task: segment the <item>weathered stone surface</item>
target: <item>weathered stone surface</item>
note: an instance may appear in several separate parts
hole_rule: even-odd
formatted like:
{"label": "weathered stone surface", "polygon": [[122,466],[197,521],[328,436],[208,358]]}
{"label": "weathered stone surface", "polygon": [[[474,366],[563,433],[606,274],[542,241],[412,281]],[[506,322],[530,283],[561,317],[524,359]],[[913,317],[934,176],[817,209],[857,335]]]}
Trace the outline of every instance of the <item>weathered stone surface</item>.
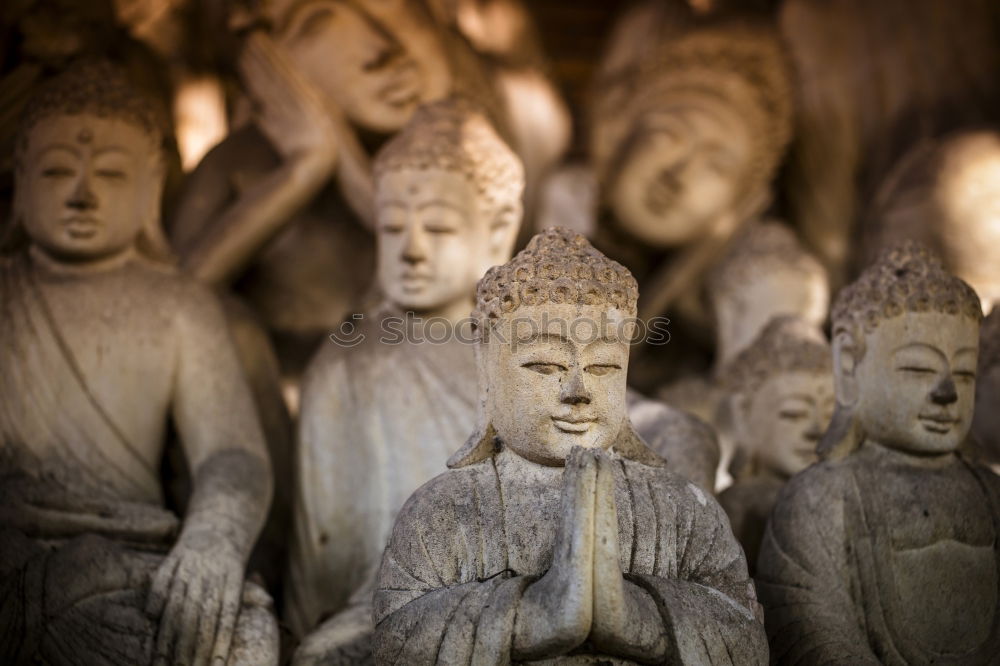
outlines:
{"label": "weathered stone surface", "polygon": [[[768,652],[744,558],[721,509],[708,492],[668,471],[663,460],[636,434],[627,416],[625,379],[628,357],[627,315],[635,315],[636,284],[627,270],[596,252],[581,236],[553,228],[534,238],[528,248],[504,266],[491,269],[479,284],[476,311],[481,405],[475,433],[448,463],[453,468],[424,485],[407,501],[395,525],[378,574],[374,605],[376,663],[385,664],[533,662],[552,659],[564,663],[632,662],[764,663]],[[576,335],[579,321],[597,326],[598,336]]]}
{"label": "weathered stone surface", "polygon": [[966,459],[958,451],[968,433],[972,417],[981,308],[978,298],[967,284],[945,272],[926,250],[910,243],[893,249],[840,294],[833,310],[834,364],[837,404],[833,422],[818,449],[825,460],[793,478],[779,496],[759,557],[757,583],[765,608],[773,659],[780,663],[994,663],[1000,650],[1000,558],[995,547],[1000,529],[1000,477]]}

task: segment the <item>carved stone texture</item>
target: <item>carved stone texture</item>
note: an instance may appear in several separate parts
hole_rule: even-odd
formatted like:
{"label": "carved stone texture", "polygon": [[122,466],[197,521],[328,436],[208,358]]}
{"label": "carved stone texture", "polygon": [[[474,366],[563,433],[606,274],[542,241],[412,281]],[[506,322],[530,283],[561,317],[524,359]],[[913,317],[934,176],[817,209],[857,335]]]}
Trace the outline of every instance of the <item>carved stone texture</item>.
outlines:
{"label": "carved stone texture", "polygon": [[551,228],[538,236],[506,266],[492,268],[479,284],[477,298],[477,367],[483,389],[476,431],[449,462],[451,469],[422,486],[400,511],[376,581],[374,650],[378,664],[503,663],[555,659],[569,663],[766,663],[767,652],[760,618],[743,556],[720,507],[707,492],[675,475],[634,431],[627,416],[625,375],[628,361],[628,317],[635,315],[636,284],[627,270],[595,251],[582,236]]}
{"label": "carved stone texture", "polygon": [[739,468],[734,469],[735,483],[721,494],[719,500],[729,516],[734,533],[743,545],[752,574],[767,521],[780,489],[787,480],[816,460],[816,447],[832,416],[834,402],[830,347],[818,329],[809,323],[791,317],[782,317],[771,321],[755,342],[732,362],[727,372],[726,389],[733,438],[742,459]]}
{"label": "carved stone texture", "polygon": [[765,607],[773,660],[779,663],[994,663],[1000,651],[1000,555],[995,547],[1000,529],[1000,477],[965,458],[959,451],[972,422],[981,308],[972,287],[946,272],[927,250],[909,242],[890,250],[839,295],[833,310],[833,355],[837,405],[833,421],[819,448],[824,461],[795,476],[781,492],[759,555],[757,583]]}
{"label": "carved stone texture", "polygon": [[[150,108],[118,69],[100,62],[76,64],[41,90],[28,107],[17,147],[16,223],[9,254],[0,259],[0,473],[0,615],[7,630],[0,641],[0,661],[7,663],[91,664],[211,663],[272,664],[277,661],[277,628],[266,592],[244,581],[247,560],[266,513],[271,492],[270,467],[254,407],[218,302],[207,290],[177,273],[167,260],[157,225],[164,167],[160,136]],[[186,513],[180,520],[165,508],[159,470],[168,418],[175,426],[191,470],[193,489]]]}

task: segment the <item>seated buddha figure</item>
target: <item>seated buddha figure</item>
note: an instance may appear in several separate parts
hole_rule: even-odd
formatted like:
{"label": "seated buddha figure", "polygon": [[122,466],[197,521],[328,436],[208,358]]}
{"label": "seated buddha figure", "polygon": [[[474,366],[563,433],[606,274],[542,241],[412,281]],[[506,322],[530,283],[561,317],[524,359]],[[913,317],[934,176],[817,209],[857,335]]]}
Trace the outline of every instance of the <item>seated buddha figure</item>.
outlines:
{"label": "seated buddha figure", "polygon": [[[248,558],[267,511],[272,484],[261,428],[219,304],[208,290],[174,270],[157,224],[164,171],[161,135],[151,106],[120,70],[104,62],[80,62],[46,84],[26,107],[18,141],[14,222],[0,266],[0,565],[0,662],[56,664],[274,664],[277,658],[277,626],[264,590],[244,581]],[[181,442],[192,480],[191,496],[181,517],[167,509],[159,471],[169,424]]]}
{"label": "seated buddha figure", "polygon": [[397,519],[379,569],[374,600],[374,653],[378,664],[422,664],[591,663],[765,664],[767,657],[765,639],[745,561],[722,510],[709,493],[675,474],[632,428],[626,408],[626,370],[637,295],[637,283],[623,266],[606,258],[579,235],[553,227],[534,237],[526,249],[505,265],[492,268],[478,284],[475,323],[480,408],[474,433],[449,461],[450,469],[425,484],[408,499]]}
{"label": "seated buddha figure", "polygon": [[735,482],[720,494],[719,501],[728,514],[734,533],[744,547],[751,573],[755,571],[756,559],[767,521],[780,490],[791,477],[816,461],[816,447],[831,418],[834,404],[830,347],[820,332],[809,323],[790,317],[781,317],[772,320],[757,339],[733,361],[727,373],[726,387],[732,420],[732,435],[744,460],[734,469]]}
{"label": "seated buddha figure", "polygon": [[773,663],[925,664],[933,663],[994,664],[1000,651],[1000,477],[970,460],[959,450],[970,431],[975,397],[981,306],[973,288],[948,272],[926,248],[910,241],[890,249],[839,295],[832,310],[833,368],[836,403],[833,419],[818,448],[822,460],[791,479],[781,491],[758,556],[756,583],[764,605]]}
{"label": "seated buddha figure", "polygon": [[454,448],[474,426],[476,391],[474,356],[462,328],[474,306],[475,284],[488,268],[509,260],[521,221],[521,195],[524,179],[520,162],[478,108],[464,99],[447,99],[419,108],[411,122],[380,151],[375,162],[378,256],[377,278],[383,302],[357,319],[356,337],[326,341],[310,364],[304,380],[296,466],[298,480],[294,508],[294,538],[286,607],[291,627],[301,635],[312,634],[298,651],[299,663],[309,663],[307,655],[328,664],[335,654],[350,654],[354,643],[370,650],[372,581],[396,513],[413,491],[441,471]]}

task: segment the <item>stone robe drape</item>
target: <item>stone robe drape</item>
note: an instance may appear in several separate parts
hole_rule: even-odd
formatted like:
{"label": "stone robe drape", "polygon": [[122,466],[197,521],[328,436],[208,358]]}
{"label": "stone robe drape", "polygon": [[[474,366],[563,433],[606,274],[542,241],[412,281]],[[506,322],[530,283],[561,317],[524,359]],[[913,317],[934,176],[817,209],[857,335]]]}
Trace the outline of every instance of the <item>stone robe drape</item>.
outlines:
{"label": "stone robe drape", "polygon": [[[375,653],[378,664],[508,664],[517,606],[525,588],[544,573],[550,565],[560,512],[561,469],[553,468],[551,479],[538,484],[521,472],[528,463],[506,449],[488,460],[444,473],[421,488],[403,507],[382,561],[375,597]],[[666,470],[618,458],[616,473],[616,497],[624,577],[649,592],[658,607],[672,645],[668,663],[731,664],[766,663],[767,648],[759,610],[743,556],[721,508],[708,493]],[[595,655],[578,654],[563,663],[594,663]]]}
{"label": "stone robe drape", "polygon": [[765,611],[774,662],[782,664],[997,664],[1000,645],[1000,477],[959,458],[941,469],[921,469],[900,459],[906,455],[867,444],[843,461],[819,463],[793,478],[782,491],[767,528],[758,560],[757,585]]}

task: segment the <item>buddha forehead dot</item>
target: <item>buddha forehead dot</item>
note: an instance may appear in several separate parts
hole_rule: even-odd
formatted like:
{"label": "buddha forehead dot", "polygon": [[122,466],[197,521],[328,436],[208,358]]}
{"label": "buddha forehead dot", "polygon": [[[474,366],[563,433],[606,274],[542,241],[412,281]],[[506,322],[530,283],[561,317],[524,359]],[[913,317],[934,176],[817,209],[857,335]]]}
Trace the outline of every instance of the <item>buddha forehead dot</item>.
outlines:
{"label": "buddha forehead dot", "polygon": [[93,138],[93,135],[90,129],[86,128],[81,129],[77,136],[77,141],[83,144],[87,144],[91,142]]}

